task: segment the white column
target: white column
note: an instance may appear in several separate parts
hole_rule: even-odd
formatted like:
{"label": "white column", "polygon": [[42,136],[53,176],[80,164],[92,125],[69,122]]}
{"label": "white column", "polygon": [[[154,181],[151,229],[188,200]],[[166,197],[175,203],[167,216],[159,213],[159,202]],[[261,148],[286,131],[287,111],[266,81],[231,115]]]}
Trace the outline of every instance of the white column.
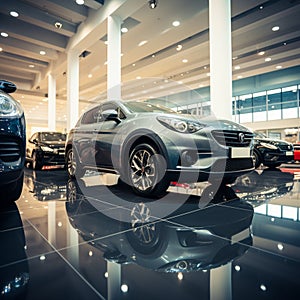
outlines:
{"label": "white column", "polygon": [[210,50],[210,85],[211,107],[212,114],[219,118],[231,119],[232,117],[232,60],[231,31],[231,0],[209,0],[209,28]]}
{"label": "white column", "polygon": [[51,131],[55,131],[56,129],[56,78],[52,75],[54,74],[49,74],[48,77],[48,129]]}
{"label": "white column", "polygon": [[210,272],[210,299],[213,300],[217,300],[221,299],[226,300],[231,300],[232,298],[232,278],[231,273],[232,267],[232,263],[229,263],[225,265],[215,269],[211,269]]}
{"label": "white column", "polygon": [[48,239],[49,243],[55,247],[56,247],[56,202],[54,201],[49,201],[48,204]]}
{"label": "white column", "polygon": [[79,115],[79,53],[74,50],[69,50],[67,57],[67,132],[74,127],[78,119]]}
{"label": "white column", "polygon": [[107,94],[108,100],[116,100],[121,99],[121,27],[122,21],[120,17],[112,15],[108,17],[107,24],[108,28],[107,29],[108,42],[107,49]]}
{"label": "white column", "polygon": [[107,261],[107,267],[108,277],[107,286],[108,300],[113,300],[120,299],[121,278],[121,265],[119,264]]}

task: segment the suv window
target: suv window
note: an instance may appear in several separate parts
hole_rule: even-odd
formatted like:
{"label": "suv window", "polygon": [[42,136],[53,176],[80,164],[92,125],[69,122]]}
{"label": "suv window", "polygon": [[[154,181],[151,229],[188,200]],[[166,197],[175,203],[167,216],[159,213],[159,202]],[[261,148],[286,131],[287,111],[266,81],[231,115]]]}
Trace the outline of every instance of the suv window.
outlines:
{"label": "suv window", "polygon": [[84,124],[89,124],[96,123],[99,115],[100,110],[99,106],[97,106],[86,112],[83,116],[81,123]]}

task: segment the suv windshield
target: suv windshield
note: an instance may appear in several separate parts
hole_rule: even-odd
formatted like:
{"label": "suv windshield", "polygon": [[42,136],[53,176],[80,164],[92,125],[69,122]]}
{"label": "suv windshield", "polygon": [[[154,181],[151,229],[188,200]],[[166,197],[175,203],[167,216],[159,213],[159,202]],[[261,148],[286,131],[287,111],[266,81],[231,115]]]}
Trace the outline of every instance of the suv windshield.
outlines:
{"label": "suv windshield", "polygon": [[164,113],[171,113],[175,114],[177,113],[173,110],[166,107],[160,105],[152,104],[145,102],[125,102],[124,105],[132,112],[138,112],[140,113],[145,112]]}
{"label": "suv windshield", "polygon": [[41,136],[41,140],[44,141],[66,141],[66,134],[60,133],[51,132],[49,133],[42,133]]}

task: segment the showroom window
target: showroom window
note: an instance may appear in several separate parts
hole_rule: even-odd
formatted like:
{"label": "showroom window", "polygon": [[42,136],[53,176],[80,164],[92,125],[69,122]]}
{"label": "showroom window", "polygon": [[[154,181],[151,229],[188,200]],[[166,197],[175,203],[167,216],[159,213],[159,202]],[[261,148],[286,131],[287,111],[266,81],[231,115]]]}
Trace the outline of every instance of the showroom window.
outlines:
{"label": "showroom window", "polygon": [[295,85],[291,86],[269,90],[251,94],[236,96],[233,98],[232,111],[234,120],[241,123],[274,120],[297,118],[299,117],[299,113],[300,85]]}

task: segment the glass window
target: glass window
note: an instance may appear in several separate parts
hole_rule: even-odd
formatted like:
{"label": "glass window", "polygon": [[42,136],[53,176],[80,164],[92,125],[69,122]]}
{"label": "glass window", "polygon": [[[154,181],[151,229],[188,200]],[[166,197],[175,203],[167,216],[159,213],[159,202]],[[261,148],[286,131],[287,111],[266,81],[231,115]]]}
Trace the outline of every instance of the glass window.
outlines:
{"label": "glass window", "polygon": [[297,118],[298,116],[298,107],[297,90],[297,86],[290,86],[292,87],[287,87],[282,89],[282,103],[283,117],[284,119],[289,118]]}
{"label": "glass window", "polygon": [[253,94],[253,121],[265,121],[266,119],[266,91],[262,92],[256,93]]}
{"label": "glass window", "polygon": [[91,124],[96,123],[98,118],[99,112],[99,106],[98,106],[96,107],[95,107],[86,112],[83,117],[81,123],[84,124]]}
{"label": "glass window", "polygon": [[280,119],[282,118],[281,107],[281,89],[273,89],[275,90],[271,90],[267,91],[267,102],[268,116],[268,120],[275,120]]}

